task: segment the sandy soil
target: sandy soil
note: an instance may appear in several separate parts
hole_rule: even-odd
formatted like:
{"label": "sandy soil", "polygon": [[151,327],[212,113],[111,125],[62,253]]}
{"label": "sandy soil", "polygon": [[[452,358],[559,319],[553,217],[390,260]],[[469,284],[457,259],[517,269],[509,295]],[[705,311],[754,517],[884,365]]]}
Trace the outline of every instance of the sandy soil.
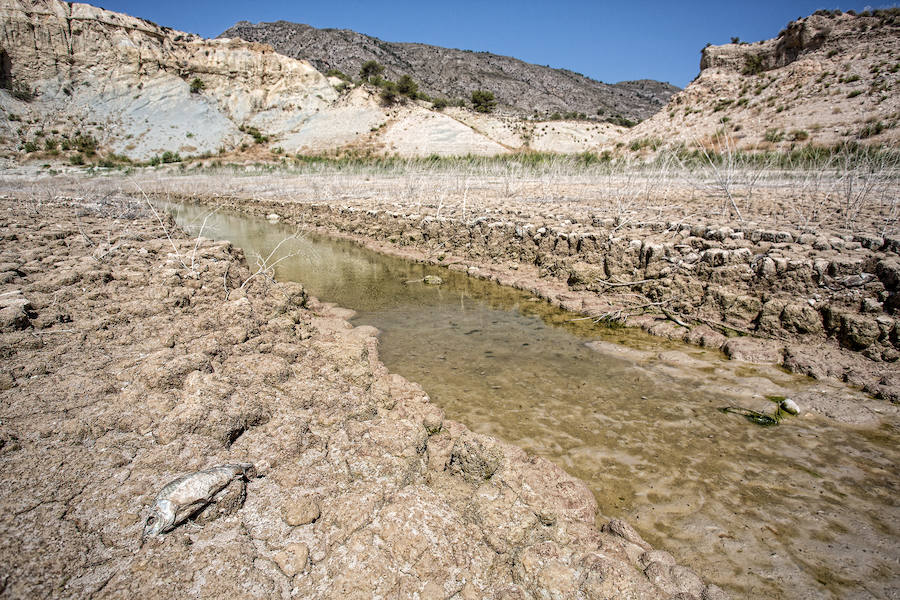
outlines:
{"label": "sandy soil", "polygon": [[[351,328],[345,311],[317,303],[297,284],[277,284],[247,270],[241,252],[227,244],[190,239],[130,200],[26,202],[6,199],[0,205],[0,257],[2,314],[0,388],[0,474],[5,488],[0,515],[0,557],[5,565],[0,591],[8,597],[281,597],[364,598],[389,596],[434,598],[720,598],[725,596],[664,552],[654,551],[623,522],[610,522],[602,532],[595,529],[596,502],[585,486],[550,463],[445,419],[419,387],[389,373],[380,364],[372,328]],[[156,493],[170,480],[199,469],[237,461],[255,463],[258,477],[232,482],[213,505],[166,536],[141,542],[141,531]]]}

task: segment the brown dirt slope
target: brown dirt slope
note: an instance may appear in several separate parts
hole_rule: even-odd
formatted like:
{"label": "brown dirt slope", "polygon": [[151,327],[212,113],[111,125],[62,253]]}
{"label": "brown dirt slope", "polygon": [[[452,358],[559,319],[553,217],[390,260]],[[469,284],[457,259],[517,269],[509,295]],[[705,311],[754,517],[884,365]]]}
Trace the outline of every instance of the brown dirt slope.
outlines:
{"label": "brown dirt slope", "polygon": [[[366,598],[381,596],[436,598],[723,598],[664,552],[653,551],[625,524],[613,521],[602,533],[595,528],[597,504],[585,486],[549,463],[446,420],[419,387],[387,372],[378,361],[373,329],[349,327],[342,311],[315,303],[298,284],[274,284],[262,276],[251,277],[239,251],[228,244],[188,239],[158,222],[138,203],[110,199],[89,203],[31,198],[0,202],[0,354],[0,474],[4,488],[0,521],[1,594],[11,597],[255,597]],[[151,499],[167,481],[194,470],[229,462],[255,462],[260,477],[231,484],[216,504],[166,536],[140,544],[140,535]]]}
{"label": "brown dirt slope", "polygon": [[703,50],[700,74],[688,87],[673,97],[665,109],[633,130],[630,138],[659,137],[666,141],[703,142],[719,134],[729,134],[743,148],[783,148],[795,143],[833,144],[848,141],[897,145],[900,140],[900,8],[859,14],[822,11],[790,23],[776,38],[754,43],[740,43],[708,47]]}

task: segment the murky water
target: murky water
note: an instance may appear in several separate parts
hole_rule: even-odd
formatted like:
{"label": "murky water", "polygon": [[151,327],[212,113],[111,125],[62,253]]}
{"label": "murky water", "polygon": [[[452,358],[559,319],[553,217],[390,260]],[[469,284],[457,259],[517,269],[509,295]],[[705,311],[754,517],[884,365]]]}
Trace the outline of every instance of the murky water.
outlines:
{"label": "murky water", "polygon": [[[669,342],[633,330],[601,328],[524,293],[443,269],[382,256],[351,244],[306,236],[281,248],[298,254],[279,265],[278,278],[299,280],[317,297],[358,311],[354,321],[380,329],[380,355],[387,368],[421,384],[449,417],[549,458],[588,483],[598,499],[603,515],[627,519],[656,547],[665,549],[737,598],[900,598],[900,457],[897,422],[876,428],[852,428],[815,417],[792,418],[777,427],[762,428],[716,408],[732,405],[775,408],[764,396],[791,396],[799,393],[854,394],[769,368],[750,368],[726,360],[718,353]],[[268,254],[292,230],[254,218],[217,213],[208,219],[204,236],[232,240],[247,252]],[[196,226],[209,211],[196,207],[177,206],[173,209],[180,224]],[[426,274],[440,275],[445,284],[431,287],[421,281]]]}

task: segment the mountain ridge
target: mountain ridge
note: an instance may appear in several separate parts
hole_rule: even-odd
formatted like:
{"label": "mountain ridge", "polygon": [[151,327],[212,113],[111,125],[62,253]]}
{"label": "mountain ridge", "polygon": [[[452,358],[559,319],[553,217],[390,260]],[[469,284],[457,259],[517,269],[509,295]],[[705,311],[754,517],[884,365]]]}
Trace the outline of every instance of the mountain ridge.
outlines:
{"label": "mountain ridge", "polygon": [[390,42],[348,29],[318,28],[305,24],[281,21],[253,23],[240,21],[221,34],[219,38],[240,38],[247,41],[265,43],[286,56],[306,60],[321,72],[336,69],[354,78],[365,61],[374,60],[384,65],[387,79],[396,79],[403,75],[410,75],[427,95],[451,98],[467,98],[474,89],[485,89],[494,93],[501,107],[513,113],[546,116],[556,113],[574,113],[592,117],[623,118],[638,122],[656,113],[679,88],[668,83],[645,79],[623,81],[613,84],[597,81],[572,70],[533,64],[514,57],[483,51],[449,48],[416,42]]}

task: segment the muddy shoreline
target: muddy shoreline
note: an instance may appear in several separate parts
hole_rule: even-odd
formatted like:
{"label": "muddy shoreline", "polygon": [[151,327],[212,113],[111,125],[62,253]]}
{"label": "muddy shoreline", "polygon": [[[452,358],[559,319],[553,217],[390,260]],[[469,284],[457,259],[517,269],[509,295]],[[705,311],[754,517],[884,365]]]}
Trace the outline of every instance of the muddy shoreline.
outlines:
{"label": "muddy shoreline", "polygon": [[[597,503],[584,484],[543,459],[444,419],[420,387],[386,371],[379,361],[373,328],[349,326],[346,311],[311,300],[301,286],[252,277],[240,251],[229,244],[190,239],[167,225],[168,236],[143,204],[123,201],[88,204],[48,200],[37,210],[22,201],[2,200],[3,317],[0,470],[8,491],[3,499],[1,555],[8,567],[1,587],[10,597],[99,596],[369,597],[375,594],[444,598],[564,596],[658,598],[723,598],[724,593],[649,545],[624,523],[614,521],[596,529]],[[186,472],[228,462],[254,462],[261,476],[247,483],[244,497],[141,547],[140,534],[152,498],[164,483]]]}
{"label": "muddy shoreline", "polygon": [[[701,296],[730,297],[733,310],[723,310],[724,316],[710,317],[704,306],[684,306],[679,314],[654,305],[661,287],[669,285],[665,280],[644,280],[644,285],[589,289],[564,277],[557,271],[504,256],[517,253],[506,249],[520,242],[493,231],[461,235],[457,223],[441,224],[451,230],[439,236],[422,235],[428,219],[331,205],[200,195],[182,199],[260,217],[277,215],[277,222],[293,225],[299,230],[351,241],[377,252],[427,264],[440,265],[532,293],[560,307],[595,318],[625,315],[624,323],[654,335],[723,351],[730,358],[751,363],[775,364],[787,370],[817,379],[837,380],[863,390],[875,398],[890,401],[885,410],[893,413],[900,400],[900,363],[896,362],[899,321],[885,315],[861,315],[828,307],[820,314],[784,300],[775,283],[755,291],[759,298],[737,295],[729,279],[741,265],[722,264],[723,273],[714,273],[700,291]],[[807,321],[805,334],[782,326],[778,316],[762,318],[779,323],[766,328],[756,313],[750,320],[747,305],[756,302],[763,314],[771,303],[780,314]],[[854,259],[856,268],[885,271],[900,265],[892,250],[878,252],[866,260]],[[896,298],[899,282],[885,274],[890,290],[876,277],[861,270],[855,275],[886,297]],[[856,409],[823,400],[819,413],[852,424]],[[858,336],[857,326],[868,332],[869,351],[852,350],[846,336]],[[816,327],[816,318],[834,322],[831,330]],[[697,278],[686,277],[684,287],[701,287]],[[636,245],[652,246],[653,231],[645,231],[648,238]],[[859,289],[850,289],[851,296],[860,297]],[[631,234],[640,240],[640,230]]]}

